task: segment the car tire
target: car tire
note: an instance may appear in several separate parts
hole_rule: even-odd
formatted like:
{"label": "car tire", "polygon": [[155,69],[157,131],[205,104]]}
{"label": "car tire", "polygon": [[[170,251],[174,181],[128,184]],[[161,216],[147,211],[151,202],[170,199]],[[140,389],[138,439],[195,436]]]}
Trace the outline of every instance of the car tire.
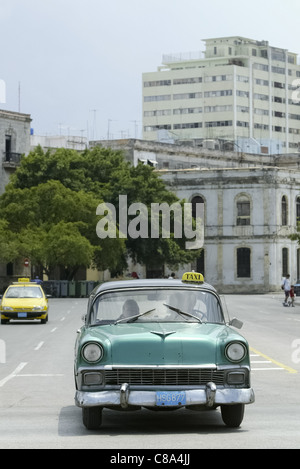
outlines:
{"label": "car tire", "polygon": [[1,324],[3,325],[9,323],[9,320],[5,319],[1,319]]}
{"label": "car tire", "polygon": [[102,407],[84,407],[86,408],[82,408],[82,418],[84,426],[89,430],[95,430],[99,429],[102,423]]}
{"label": "car tire", "polygon": [[46,324],[48,321],[48,313],[46,317],[47,318],[41,319],[41,324]]}
{"label": "car tire", "polygon": [[235,428],[239,427],[243,419],[244,415],[244,409],[245,405],[243,404],[236,404],[234,405],[222,405],[221,408],[221,413],[223,421],[228,427]]}

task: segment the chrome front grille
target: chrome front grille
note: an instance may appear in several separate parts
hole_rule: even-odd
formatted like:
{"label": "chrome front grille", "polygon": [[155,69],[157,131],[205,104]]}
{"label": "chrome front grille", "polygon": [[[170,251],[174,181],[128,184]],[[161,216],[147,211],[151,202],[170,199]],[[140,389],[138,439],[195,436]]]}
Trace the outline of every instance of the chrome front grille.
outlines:
{"label": "chrome front grille", "polygon": [[127,383],[133,385],[164,386],[168,385],[172,386],[181,385],[189,386],[194,385],[205,385],[212,380],[217,385],[223,385],[225,382],[225,375],[224,371],[218,371],[214,369],[174,368],[166,369],[154,368],[156,369],[146,368],[130,368],[128,369],[123,369],[105,370],[105,381],[106,385],[120,385],[123,383]]}

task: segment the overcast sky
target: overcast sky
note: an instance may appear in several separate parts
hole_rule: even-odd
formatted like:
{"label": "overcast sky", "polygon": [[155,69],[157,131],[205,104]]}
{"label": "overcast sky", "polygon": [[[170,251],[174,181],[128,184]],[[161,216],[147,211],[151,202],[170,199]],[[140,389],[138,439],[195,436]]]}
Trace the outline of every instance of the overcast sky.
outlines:
{"label": "overcast sky", "polygon": [[238,35],[257,40],[267,40],[272,45],[300,54],[299,22],[300,18],[300,0],[294,0],[95,0],[0,0],[0,78],[6,83],[6,103],[0,103],[0,108],[31,114],[33,131],[38,135],[80,135],[101,139],[106,138],[109,130],[109,138],[142,137],[142,73],[156,71],[161,64],[163,54],[204,50],[203,39]]}

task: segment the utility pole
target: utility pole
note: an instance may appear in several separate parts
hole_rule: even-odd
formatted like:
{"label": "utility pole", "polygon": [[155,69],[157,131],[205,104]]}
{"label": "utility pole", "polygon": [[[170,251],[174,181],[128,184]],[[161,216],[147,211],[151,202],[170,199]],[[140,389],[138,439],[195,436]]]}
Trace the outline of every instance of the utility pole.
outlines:
{"label": "utility pole", "polygon": [[108,120],[108,125],[107,136],[107,140],[111,139],[110,138],[110,123],[112,122],[116,122],[115,120],[109,119]]}

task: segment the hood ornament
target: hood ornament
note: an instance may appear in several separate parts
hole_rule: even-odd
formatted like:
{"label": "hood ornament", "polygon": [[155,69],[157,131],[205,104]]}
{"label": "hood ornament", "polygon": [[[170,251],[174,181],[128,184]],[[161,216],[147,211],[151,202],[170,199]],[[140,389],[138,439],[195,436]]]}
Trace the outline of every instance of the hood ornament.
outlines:
{"label": "hood ornament", "polygon": [[159,336],[164,340],[166,337],[175,333],[176,333],[176,331],[164,332],[152,331],[150,332]]}

